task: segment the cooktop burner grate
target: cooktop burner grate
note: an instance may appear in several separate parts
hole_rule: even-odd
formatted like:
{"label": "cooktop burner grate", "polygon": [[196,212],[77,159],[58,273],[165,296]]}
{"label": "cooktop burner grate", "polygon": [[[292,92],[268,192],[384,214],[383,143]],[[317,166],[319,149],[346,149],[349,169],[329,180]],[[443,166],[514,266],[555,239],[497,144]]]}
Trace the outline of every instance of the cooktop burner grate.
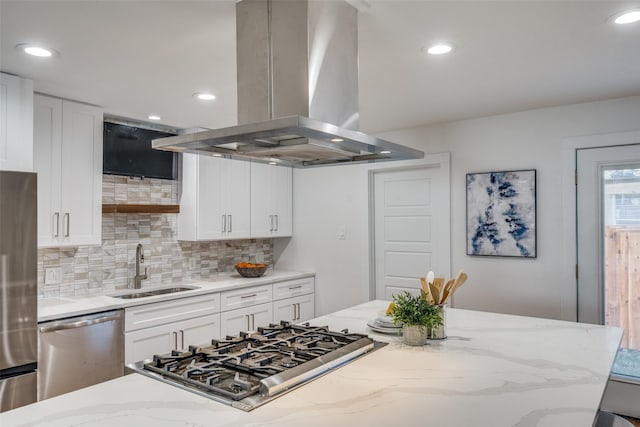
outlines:
{"label": "cooktop burner grate", "polygon": [[143,374],[248,411],[330,370],[383,345],[361,334],[349,333],[348,329],[340,332],[331,331],[326,327],[310,326],[309,324],[293,325],[287,322],[259,328],[254,332],[243,332],[237,337],[227,337],[223,340],[212,340],[209,345],[199,346],[190,345],[188,349],[161,355],[154,355],[152,360],[138,362],[128,367]]}

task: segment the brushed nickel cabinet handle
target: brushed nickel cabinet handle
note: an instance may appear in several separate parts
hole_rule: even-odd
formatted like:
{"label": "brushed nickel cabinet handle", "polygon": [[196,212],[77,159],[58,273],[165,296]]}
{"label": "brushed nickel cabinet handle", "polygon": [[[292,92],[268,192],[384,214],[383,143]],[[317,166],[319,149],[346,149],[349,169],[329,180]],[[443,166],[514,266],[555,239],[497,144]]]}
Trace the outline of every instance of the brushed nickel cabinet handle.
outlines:
{"label": "brushed nickel cabinet handle", "polygon": [[255,315],[253,314],[251,314],[251,330],[255,330]]}
{"label": "brushed nickel cabinet handle", "polygon": [[222,231],[223,233],[226,232],[226,215],[223,214],[222,217]]}
{"label": "brushed nickel cabinet handle", "polygon": [[274,216],[272,215],[270,215],[270,230],[269,230],[270,232],[274,231]]}
{"label": "brushed nickel cabinet handle", "polygon": [[178,331],[180,332],[181,340],[181,349],[184,349],[184,331],[182,330]]}
{"label": "brushed nickel cabinet handle", "polygon": [[55,232],[53,236],[54,237],[59,237],[59,229],[60,223],[59,218],[60,220],[60,216],[59,212],[55,212],[54,214],[54,218]]}
{"label": "brushed nickel cabinet handle", "polygon": [[177,332],[173,331],[175,332],[172,332],[172,333],[174,337],[174,350],[177,350]]}
{"label": "brushed nickel cabinet handle", "polygon": [[277,215],[273,215],[275,216],[275,231],[278,231],[279,227],[279,215],[275,214]]}
{"label": "brushed nickel cabinet handle", "polygon": [[246,316],[247,324],[247,331],[251,330],[250,329],[250,316],[248,315],[244,315]]}
{"label": "brushed nickel cabinet handle", "polygon": [[242,295],[240,298],[242,299],[247,298],[255,297],[258,295],[255,293],[253,294]]}
{"label": "brushed nickel cabinet handle", "polygon": [[229,223],[228,228],[228,232],[231,233],[232,231],[232,216],[230,213],[228,216],[228,221]]}
{"label": "brushed nickel cabinet handle", "polygon": [[65,213],[64,215],[65,219],[66,229],[64,235],[64,237],[69,237],[70,235],[70,213]]}

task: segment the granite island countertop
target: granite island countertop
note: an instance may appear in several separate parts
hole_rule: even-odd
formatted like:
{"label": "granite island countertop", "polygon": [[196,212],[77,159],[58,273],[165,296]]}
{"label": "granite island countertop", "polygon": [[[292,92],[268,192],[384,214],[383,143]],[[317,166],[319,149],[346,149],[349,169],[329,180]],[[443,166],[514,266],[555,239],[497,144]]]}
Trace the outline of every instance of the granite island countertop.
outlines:
{"label": "granite island countertop", "polygon": [[130,375],[0,414],[0,423],[3,427],[26,426],[133,426],[137,427],[192,426],[374,426],[497,427],[508,426],[571,427],[592,426],[622,334],[621,329],[580,323],[452,309],[448,311],[448,339],[431,342],[421,348],[403,345],[401,337],[373,333],[365,324],[388,305],[383,301],[373,301],[312,320],[312,324],[365,333],[389,344],[276,399],[250,412],[245,412],[137,374]]}

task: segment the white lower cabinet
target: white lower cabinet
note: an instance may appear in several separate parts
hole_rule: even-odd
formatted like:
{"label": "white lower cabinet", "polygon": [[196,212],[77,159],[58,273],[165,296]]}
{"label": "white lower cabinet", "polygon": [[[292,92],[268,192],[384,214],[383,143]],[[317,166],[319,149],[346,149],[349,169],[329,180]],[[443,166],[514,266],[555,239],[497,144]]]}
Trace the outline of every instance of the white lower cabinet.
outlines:
{"label": "white lower cabinet", "polygon": [[188,346],[209,343],[211,339],[220,338],[220,293],[214,293],[206,295],[179,299],[138,306],[125,309],[125,364],[151,358],[155,354],[162,354]]}
{"label": "white lower cabinet", "polygon": [[220,314],[214,314],[184,321],[172,323],[125,333],[125,363],[131,363],[150,358],[154,355],[167,353],[173,350],[182,349],[190,345],[209,344],[211,340],[220,338]]}
{"label": "white lower cabinet", "polygon": [[293,323],[299,323],[307,321],[315,317],[315,302],[313,293],[301,296],[273,302],[273,313],[274,323],[278,323],[281,321],[285,321]]}
{"label": "white lower cabinet", "polygon": [[221,313],[221,337],[232,336],[236,336],[239,332],[256,330],[260,326],[267,326],[273,322],[273,310],[271,302],[248,307],[229,311]]}
{"label": "white lower cabinet", "polygon": [[163,354],[193,345],[207,344],[213,339],[239,336],[240,332],[254,331],[259,327],[283,321],[298,323],[315,318],[314,283],[314,276],[228,290],[221,292],[125,308],[125,364],[152,358],[156,354]]}
{"label": "white lower cabinet", "polygon": [[314,296],[315,282],[313,277],[308,277],[275,283],[273,286],[273,292],[274,322],[285,321],[296,323],[304,322],[315,317],[315,300]]}

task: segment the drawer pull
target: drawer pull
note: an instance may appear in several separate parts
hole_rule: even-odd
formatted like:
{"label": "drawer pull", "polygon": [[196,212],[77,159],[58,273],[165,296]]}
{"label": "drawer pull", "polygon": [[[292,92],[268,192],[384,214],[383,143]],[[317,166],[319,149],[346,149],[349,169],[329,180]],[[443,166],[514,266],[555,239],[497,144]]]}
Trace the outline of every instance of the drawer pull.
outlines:
{"label": "drawer pull", "polygon": [[302,288],[302,285],[298,285],[296,286],[291,286],[287,289],[292,290],[293,290]]}
{"label": "drawer pull", "polygon": [[257,295],[255,292],[254,294],[242,295],[241,298],[242,299],[256,297]]}

